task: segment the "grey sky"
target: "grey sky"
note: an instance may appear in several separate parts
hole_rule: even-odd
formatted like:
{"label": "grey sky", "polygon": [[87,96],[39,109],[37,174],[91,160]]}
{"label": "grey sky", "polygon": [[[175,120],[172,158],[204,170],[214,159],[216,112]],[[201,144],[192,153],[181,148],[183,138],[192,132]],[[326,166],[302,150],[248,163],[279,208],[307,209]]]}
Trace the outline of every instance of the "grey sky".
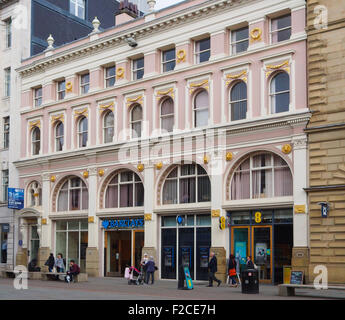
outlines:
{"label": "grey sky", "polygon": [[155,8],[157,10],[173,5],[180,2],[185,1],[183,0],[157,0],[157,2]]}

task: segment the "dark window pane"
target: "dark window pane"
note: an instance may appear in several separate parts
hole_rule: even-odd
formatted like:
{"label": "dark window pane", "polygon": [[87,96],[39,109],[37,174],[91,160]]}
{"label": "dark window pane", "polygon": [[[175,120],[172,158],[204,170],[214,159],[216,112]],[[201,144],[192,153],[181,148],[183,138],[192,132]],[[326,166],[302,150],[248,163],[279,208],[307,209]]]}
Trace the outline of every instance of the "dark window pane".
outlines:
{"label": "dark window pane", "polygon": [[210,56],[210,51],[207,51],[200,53],[200,63],[203,62],[205,62],[209,60]]}
{"label": "dark window pane", "polygon": [[202,51],[210,49],[210,38],[205,39],[200,41],[198,41],[199,51]]}
{"label": "dark window pane", "polygon": [[[176,279],[176,236],[177,238],[176,232],[176,228],[172,229],[162,229],[161,232],[162,242],[161,240],[162,246],[162,251],[161,258],[162,256],[161,264],[162,268],[161,275],[163,279]],[[172,218],[176,219],[175,217]]]}

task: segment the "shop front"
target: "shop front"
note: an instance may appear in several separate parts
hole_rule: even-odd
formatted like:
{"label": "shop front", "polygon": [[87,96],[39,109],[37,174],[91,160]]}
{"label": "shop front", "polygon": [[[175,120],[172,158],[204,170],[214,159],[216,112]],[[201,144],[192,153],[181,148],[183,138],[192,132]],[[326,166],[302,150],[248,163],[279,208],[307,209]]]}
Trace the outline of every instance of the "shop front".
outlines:
{"label": "shop front", "polygon": [[141,217],[118,217],[103,219],[102,222],[102,226],[104,233],[104,276],[115,277],[123,277],[126,266],[135,266],[136,268],[140,268],[140,263],[142,255],[142,249],[144,246],[144,217],[140,216]]}
{"label": "shop front", "polygon": [[260,282],[265,283],[275,283],[273,284],[283,283],[283,270],[284,266],[291,266],[292,251],[293,243],[293,208],[285,208],[283,209],[262,210],[232,211],[227,213],[230,224],[230,243],[231,253],[235,255],[238,267],[238,272],[242,271],[245,267],[247,257],[251,256],[258,269]]}
{"label": "shop front", "polygon": [[86,268],[86,250],[88,246],[88,219],[79,219],[77,220],[57,220],[55,224],[56,228],[55,233],[56,234],[55,241],[55,258],[58,254],[62,254],[65,260],[67,269],[71,260],[73,260],[80,266],[81,272],[85,272]]}
{"label": "shop front", "polygon": [[208,268],[209,252],[211,245],[211,214],[181,214],[177,215],[161,216],[161,227],[160,233],[161,241],[161,279],[177,279],[178,273],[178,266],[182,265],[188,267],[193,280],[208,280]]}

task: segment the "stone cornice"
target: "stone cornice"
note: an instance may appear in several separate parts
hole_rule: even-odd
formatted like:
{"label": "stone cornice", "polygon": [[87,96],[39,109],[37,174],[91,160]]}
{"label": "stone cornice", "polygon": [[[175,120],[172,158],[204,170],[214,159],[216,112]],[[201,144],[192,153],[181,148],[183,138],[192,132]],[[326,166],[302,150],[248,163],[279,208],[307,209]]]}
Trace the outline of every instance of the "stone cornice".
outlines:
{"label": "stone cornice", "polygon": [[[101,38],[93,41],[70,48],[47,57],[44,57],[29,64],[16,69],[23,78],[33,73],[42,71],[56,64],[66,63],[75,59],[80,59],[80,56],[86,56],[107,48],[115,47],[124,43],[126,38],[131,37],[138,39],[142,38],[150,34],[162,32],[162,30],[168,27],[170,28],[181,23],[185,23],[194,20],[200,19],[200,17],[208,15],[211,13],[216,14],[221,11],[222,12],[227,8],[242,4],[249,1],[240,0],[211,0],[199,5],[193,6],[177,12],[156,19],[125,30]],[[249,0],[252,2],[255,0]]]}

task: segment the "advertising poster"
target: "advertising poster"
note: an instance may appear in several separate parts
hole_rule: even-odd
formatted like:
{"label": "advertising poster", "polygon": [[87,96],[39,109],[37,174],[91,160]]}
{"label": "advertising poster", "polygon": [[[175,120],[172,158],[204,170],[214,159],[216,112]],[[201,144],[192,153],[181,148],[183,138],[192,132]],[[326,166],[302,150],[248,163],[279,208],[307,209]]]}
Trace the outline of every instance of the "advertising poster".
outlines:
{"label": "advertising poster", "polygon": [[241,242],[237,241],[235,244],[235,256],[236,260],[240,262],[240,264],[246,264],[247,247],[247,243],[245,241]]}

